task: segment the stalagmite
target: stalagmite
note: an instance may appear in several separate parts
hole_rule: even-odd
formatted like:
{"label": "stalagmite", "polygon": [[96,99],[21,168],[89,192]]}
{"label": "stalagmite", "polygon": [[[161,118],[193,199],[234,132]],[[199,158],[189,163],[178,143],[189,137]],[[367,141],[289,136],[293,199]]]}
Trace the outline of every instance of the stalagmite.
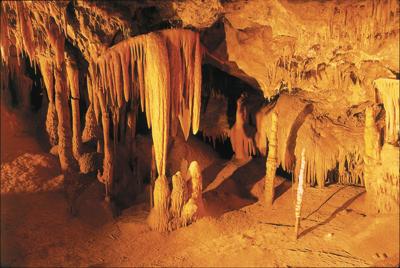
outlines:
{"label": "stalagmite", "polygon": [[188,171],[191,177],[192,189],[191,197],[188,201],[183,207],[182,212],[182,225],[185,226],[199,218],[205,215],[205,209],[203,201],[202,192],[202,176],[200,167],[197,161],[194,161],[190,163]]}
{"label": "stalagmite", "polygon": [[201,170],[199,165],[197,161],[193,161],[189,166],[188,170],[191,177],[192,185],[192,193],[191,198],[193,198],[196,202],[199,208],[198,215],[202,215],[205,211],[202,194],[203,188],[203,183]]}
{"label": "stalagmite", "polygon": [[79,102],[80,98],[79,87],[79,74],[78,69],[76,63],[72,58],[68,57],[66,61],[66,70],[71,97],[72,121],[72,144],[73,154],[76,160],[79,160],[81,153],[82,141],[81,132],[80,115]]}
{"label": "stalagmite", "polygon": [[268,151],[268,155],[266,163],[265,187],[264,189],[265,203],[267,206],[271,206],[274,200],[274,192],[275,194],[274,185],[275,177],[277,165],[277,140],[278,118],[275,112],[272,114],[271,129],[271,135],[269,138]]}
{"label": "stalagmite", "polygon": [[304,189],[303,185],[304,181],[305,160],[305,149],[302,150],[301,161],[301,165],[299,175],[297,193],[296,203],[295,210],[295,219],[296,217],[295,226],[295,235],[296,239],[298,238],[300,225],[301,209],[302,205],[302,201]]}
{"label": "stalagmite", "polygon": [[382,78],[374,81],[374,85],[378,90],[378,94],[384,105],[385,113],[385,122],[386,126],[385,131],[385,141],[392,144],[396,144],[399,140],[400,130],[400,89],[400,80],[394,79],[386,79]]}
{"label": "stalagmite", "polygon": [[236,121],[230,132],[230,136],[232,144],[233,151],[235,152],[235,159],[246,159],[251,155],[255,154],[255,149],[254,144],[252,138],[247,136],[245,129],[248,125],[247,124],[247,113],[245,105],[244,107],[244,102],[245,96],[242,94],[240,98],[237,100],[236,117]]}
{"label": "stalagmite", "polygon": [[186,182],[179,171],[172,177],[172,184],[173,186],[171,196],[171,206],[170,210],[173,217],[175,217],[179,218],[181,215],[181,213],[183,206],[187,200],[187,195],[188,195],[187,191]]}
{"label": "stalagmite", "polygon": [[170,192],[167,178],[163,175],[159,176],[155,182],[154,191],[154,206],[152,209],[148,218],[148,222],[150,226],[153,230],[162,231],[168,231],[169,212],[169,208]]}

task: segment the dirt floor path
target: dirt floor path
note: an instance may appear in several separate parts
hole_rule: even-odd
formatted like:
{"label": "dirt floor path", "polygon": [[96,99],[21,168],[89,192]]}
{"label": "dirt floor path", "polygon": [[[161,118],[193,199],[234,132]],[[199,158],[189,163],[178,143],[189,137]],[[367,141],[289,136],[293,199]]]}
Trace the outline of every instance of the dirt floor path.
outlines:
{"label": "dirt floor path", "polygon": [[[94,182],[79,200],[79,215],[73,219],[68,213],[65,199],[61,193],[47,193],[2,195],[1,213],[2,247],[1,261],[3,265],[18,266],[223,266],[351,266],[359,267],[377,264],[394,265],[398,262],[399,238],[398,216],[369,215],[363,210],[364,189],[360,188],[335,185],[322,189],[308,188],[305,194],[302,225],[300,239],[294,240],[293,194],[290,188],[277,199],[272,209],[266,210],[259,202],[225,213],[218,217],[207,217],[191,225],[168,234],[162,234],[150,231],[146,224],[148,209],[146,204],[139,204],[123,212],[121,217],[113,219],[107,208],[101,200],[101,187]],[[230,196],[217,193],[221,204],[229,202]]]}

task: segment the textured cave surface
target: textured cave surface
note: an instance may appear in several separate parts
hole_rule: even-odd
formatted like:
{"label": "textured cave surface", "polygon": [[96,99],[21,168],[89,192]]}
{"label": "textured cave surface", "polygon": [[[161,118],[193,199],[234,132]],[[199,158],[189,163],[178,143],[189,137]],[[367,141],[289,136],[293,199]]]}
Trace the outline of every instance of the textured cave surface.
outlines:
{"label": "textured cave surface", "polygon": [[399,266],[400,96],[400,8],[397,0],[190,0],[96,1],[6,1],[0,3],[1,141],[1,265],[6,267],[98,266],[102,267],[163,266],[286,267],[290,266],[329,267]]}

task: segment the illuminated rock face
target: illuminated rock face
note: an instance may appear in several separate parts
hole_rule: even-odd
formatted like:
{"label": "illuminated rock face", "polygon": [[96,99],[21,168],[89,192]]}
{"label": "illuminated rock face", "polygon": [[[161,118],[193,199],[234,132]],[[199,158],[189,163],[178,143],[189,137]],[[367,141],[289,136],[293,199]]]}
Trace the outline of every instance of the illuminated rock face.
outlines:
{"label": "illuminated rock face", "polygon": [[[155,167],[154,206],[150,222],[154,229],[167,231],[170,214],[179,218],[183,212],[191,219],[194,213],[202,212],[204,205],[201,197],[202,183],[200,168],[194,164],[188,169],[194,183],[191,199],[185,200],[185,183],[175,174],[170,198],[169,182],[173,174],[167,173],[167,160],[170,138],[182,136],[186,139],[200,131],[214,142],[221,137],[230,140],[237,159],[266,156],[266,188],[267,203],[272,203],[274,180],[277,166],[293,174],[294,180],[299,177],[302,149],[305,149],[303,177],[306,185],[323,187],[328,182],[361,185],[377,200],[379,211],[391,211],[398,203],[398,184],[399,114],[399,9],[397,0],[379,1],[294,1],[288,0],[200,1],[172,1],[168,6],[165,1],[119,2],[100,3],[81,1],[62,2],[31,1],[2,1],[1,6],[1,76],[18,79],[25,59],[41,73],[48,100],[45,128],[51,145],[58,145],[58,153],[62,170],[69,173],[79,172],[77,163],[84,153],[84,143],[95,141],[98,152],[103,154],[103,165],[97,172],[98,178],[106,187],[106,199],[110,201],[115,193],[113,188],[119,177],[120,149],[127,147],[130,166],[135,167],[137,117],[141,108],[152,137]],[[202,84],[202,69],[204,61],[245,81],[261,93],[260,106],[244,95],[218,95],[217,88],[212,88],[208,99]],[[146,16],[140,16],[140,8],[157,7],[160,17],[146,22]],[[232,125],[227,117],[234,105],[236,110]],[[17,81],[16,86],[24,89],[28,85]],[[76,52],[83,59],[80,65],[76,60]],[[132,15],[138,13],[138,19],[132,22]],[[9,87],[7,78],[2,88]]]}

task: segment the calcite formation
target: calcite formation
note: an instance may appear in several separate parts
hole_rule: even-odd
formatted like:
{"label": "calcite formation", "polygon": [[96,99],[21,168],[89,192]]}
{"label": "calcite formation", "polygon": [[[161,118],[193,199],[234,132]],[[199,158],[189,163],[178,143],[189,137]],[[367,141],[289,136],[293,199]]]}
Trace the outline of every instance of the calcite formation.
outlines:
{"label": "calcite formation", "polygon": [[272,205],[274,199],[275,191],[274,186],[277,164],[277,137],[278,121],[278,117],[276,113],[273,113],[272,115],[271,136],[269,140],[268,149],[268,155],[266,163],[265,187],[265,201],[266,205]]}
{"label": "calcite formation", "polygon": [[304,155],[305,157],[305,151],[304,149],[302,150],[301,161],[300,172],[298,180],[297,191],[296,199],[295,214],[295,220],[296,218],[295,225],[295,233],[296,239],[298,238],[300,225],[301,213],[302,202],[304,191],[304,178],[305,160]]}
{"label": "calcite formation", "polygon": [[[229,140],[236,159],[242,160],[254,157],[266,157],[265,191],[266,203],[271,205],[274,198],[274,180],[277,167],[292,174],[294,182],[303,177],[305,185],[323,187],[329,182],[365,186],[368,195],[380,212],[389,212],[398,208],[399,97],[399,6],[397,0],[347,1],[237,0],[231,1],[156,1],[118,1],[103,2],[89,1],[1,1],[1,36],[0,49],[2,102],[15,105],[16,100],[29,99],[29,91],[35,83],[23,73],[28,71],[40,75],[47,101],[45,127],[50,146],[56,145],[62,171],[72,181],[80,171],[90,172],[88,168],[79,170],[78,162],[87,162],[87,150],[94,150],[102,156],[103,165],[97,169],[97,177],[105,186],[105,199],[114,202],[132,175],[138,188],[142,187],[143,178],[138,179],[138,163],[137,132],[146,126],[151,132],[153,153],[148,152],[146,180],[150,183],[150,227],[162,231],[171,229],[171,219],[180,218],[178,225],[186,225],[205,214],[202,192],[203,186],[202,171],[197,161],[177,172],[167,169],[168,151],[177,140],[200,134],[215,143],[220,140]],[[203,81],[210,66],[241,81],[237,89],[218,76],[211,81]],[[155,17],[147,16],[142,10],[153,10]],[[188,180],[192,183],[190,195],[186,191]]]}

